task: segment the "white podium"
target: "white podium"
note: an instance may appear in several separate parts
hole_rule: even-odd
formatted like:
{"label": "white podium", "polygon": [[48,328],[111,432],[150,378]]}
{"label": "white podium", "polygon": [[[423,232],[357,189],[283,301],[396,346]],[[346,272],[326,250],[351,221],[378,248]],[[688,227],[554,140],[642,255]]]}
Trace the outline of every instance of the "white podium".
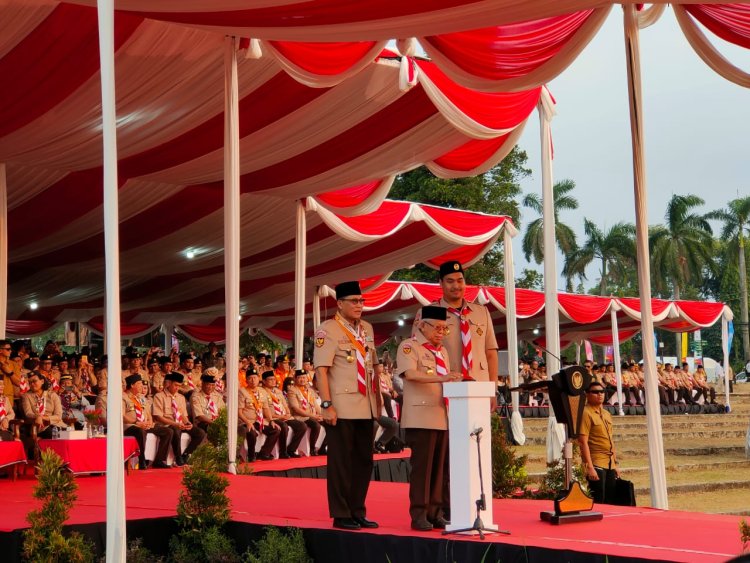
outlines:
{"label": "white podium", "polygon": [[492,382],[461,381],[443,384],[443,396],[449,399],[449,447],[451,524],[446,527],[446,532],[471,528],[477,516],[477,501],[480,497],[479,462],[477,452],[476,436],[470,435],[478,429],[482,428],[480,444],[482,463],[482,476],[486,501],[486,509],[479,514],[486,530],[499,530],[493,521],[492,498],[492,470],[490,404],[489,399],[495,395],[497,386]]}

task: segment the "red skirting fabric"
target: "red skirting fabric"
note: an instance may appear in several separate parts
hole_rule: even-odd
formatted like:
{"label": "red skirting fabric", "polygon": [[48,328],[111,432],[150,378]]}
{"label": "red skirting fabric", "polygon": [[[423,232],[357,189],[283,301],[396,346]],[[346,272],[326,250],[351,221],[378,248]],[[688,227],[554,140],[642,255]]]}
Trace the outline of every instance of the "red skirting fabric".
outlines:
{"label": "red skirting fabric", "polygon": [[719,37],[729,42],[744,48],[750,48],[750,4],[719,4],[715,5],[703,4],[690,5],[685,3],[684,9],[711,31]]}
{"label": "red skirting fabric", "polygon": [[[81,474],[102,473],[106,472],[106,450],[107,442],[106,437],[81,440],[69,440],[65,439],[49,440],[43,439],[39,441],[39,446],[42,451],[50,449],[59,455],[68,465],[71,472],[75,474]],[[131,437],[123,437],[123,456],[126,461],[139,453],[136,440]]]}
{"label": "red skirting fabric", "polygon": [[26,454],[23,445],[20,441],[2,441],[0,444],[0,468],[6,467],[12,465],[26,462]]}

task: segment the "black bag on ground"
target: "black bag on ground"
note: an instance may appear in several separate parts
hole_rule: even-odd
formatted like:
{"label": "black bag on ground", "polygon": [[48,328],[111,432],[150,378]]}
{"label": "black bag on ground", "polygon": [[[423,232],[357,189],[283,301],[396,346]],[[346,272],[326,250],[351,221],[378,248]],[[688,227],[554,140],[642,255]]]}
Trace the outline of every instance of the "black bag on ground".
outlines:
{"label": "black bag on ground", "polygon": [[501,426],[505,434],[506,442],[510,445],[518,445],[513,436],[511,424],[511,415],[510,410],[507,405],[503,405],[499,411]]}
{"label": "black bag on ground", "polygon": [[634,484],[628,480],[619,478],[615,480],[615,500],[614,504],[622,506],[636,506]]}

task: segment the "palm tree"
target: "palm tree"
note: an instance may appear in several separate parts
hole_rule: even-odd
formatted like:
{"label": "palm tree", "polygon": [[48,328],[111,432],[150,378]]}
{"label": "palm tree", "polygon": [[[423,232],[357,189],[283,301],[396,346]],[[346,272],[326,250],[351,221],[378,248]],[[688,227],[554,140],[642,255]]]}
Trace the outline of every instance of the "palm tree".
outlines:
{"label": "palm tree", "polygon": [[605,232],[588,219],[584,219],[584,231],[587,238],[583,245],[568,256],[563,269],[563,275],[569,279],[576,276],[586,280],[585,271],[589,265],[597,259],[600,263],[600,295],[607,295],[607,283],[626,277],[628,268],[633,266],[635,259],[635,245],[634,240],[635,228],[633,224],[622,222],[618,222]]}
{"label": "palm tree", "polygon": [[750,196],[734,199],[728,203],[728,208],[714,211],[707,214],[707,218],[723,221],[724,225],[722,229],[721,238],[728,243],[728,251],[735,254],[738,258],[738,263],[740,286],[740,300],[741,332],[744,357],[746,362],[750,360],[750,337],[748,329],[748,298],[747,271],[745,259],[745,235],[750,236]]}
{"label": "palm tree", "polygon": [[[577,248],[575,233],[570,227],[559,221],[559,211],[564,210],[573,210],[578,208],[578,200],[570,193],[575,187],[575,181],[567,179],[555,183],[553,187],[553,201],[556,242],[563,255],[567,256]],[[544,258],[543,203],[541,197],[536,194],[527,194],[522,201],[522,205],[535,211],[540,216],[528,225],[522,241],[522,248],[526,260],[530,261],[532,257],[537,264],[542,263]]]}
{"label": "palm tree", "polygon": [[[649,234],[653,286],[657,291],[668,292],[670,284],[674,299],[679,301],[682,289],[691,283],[697,283],[702,279],[704,267],[713,268],[713,256],[714,242],[712,229],[705,215],[695,213],[694,209],[704,204],[704,200],[694,195],[675,195],[669,201],[665,215],[665,224],[651,227]],[[682,334],[676,332],[676,342],[677,358],[680,354]]]}

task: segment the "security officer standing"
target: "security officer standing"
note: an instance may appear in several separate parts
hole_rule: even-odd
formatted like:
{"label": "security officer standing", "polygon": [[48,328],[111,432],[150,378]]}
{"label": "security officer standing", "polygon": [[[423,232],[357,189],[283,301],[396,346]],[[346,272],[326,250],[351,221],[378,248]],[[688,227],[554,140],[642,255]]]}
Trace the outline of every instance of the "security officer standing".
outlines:
{"label": "security officer standing", "polygon": [[382,401],[379,384],[373,370],[376,357],[372,326],[361,319],[364,305],[361,289],[357,280],[336,285],[337,312],[333,318],[322,323],[316,332],[314,357],[323,418],[328,425],[327,487],[329,511],[334,527],[344,529],[377,528],[379,524],[366,518],[365,502],[373,465],[374,418],[379,415]]}
{"label": "security officer standing", "polygon": [[406,440],[411,450],[411,470],[409,494],[410,504],[411,527],[416,530],[427,531],[435,528],[444,529],[447,523],[443,515],[444,493],[447,489],[448,469],[447,451],[448,441],[448,423],[446,406],[443,395],[443,382],[461,381],[461,373],[451,371],[449,354],[442,344],[447,331],[447,312],[444,307],[424,306],[415,336],[400,343],[397,356],[398,374],[404,378],[403,408],[401,426],[406,429]]}

